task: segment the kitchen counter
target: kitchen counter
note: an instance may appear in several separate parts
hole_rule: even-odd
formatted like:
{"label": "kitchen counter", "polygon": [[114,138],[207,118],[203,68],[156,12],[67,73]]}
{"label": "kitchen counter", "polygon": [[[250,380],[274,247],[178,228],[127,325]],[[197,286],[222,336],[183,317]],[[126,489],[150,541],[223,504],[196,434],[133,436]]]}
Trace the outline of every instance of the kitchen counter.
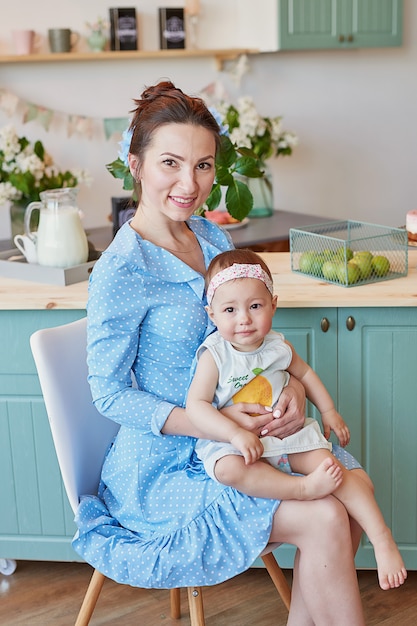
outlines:
{"label": "kitchen counter", "polygon": [[[289,252],[263,252],[263,256],[271,268],[278,300],[278,310],[273,322],[273,328],[283,333],[303,359],[307,360],[323,381],[351,431],[350,450],[364,466],[374,482],[377,499],[385,517],[390,523],[408,569],[417,569],[417,542],[415,528],[415,516],[417,464],[415,450],[417,427],[415,416],[415,378],[417,366],[417,249],[409,250],[409,276],[368,285],[346,288],[330,284],[291,272]],[[0,467],[9,480],[0,481],[0,500],[3,506],[0,521],[0,554],[1,558],[70,561],[78,558],[70,545],[75,529],[72,510],[64,495],[57,461],[29,339],[35,330],[66,324],[84,316],[87,299],[87,281],[64,287],[4,278],[0,278],[0,330],[2,341],[0,356]],[[356,557],[357,567],[376,567],[372,547],[364,537]],[[283,544],[277,555],[282,567],[293,567],[294,547]]]}
{"label": "kitchen counter", "polygon": [[[417,307],[417,250],[409,249],[408,276],[366,285],[346,288],[317,280],[292,272],[290,266],[290,253],[282,253],[266,252],[261,254],[269,266],[273,274],[275,291],[279,297],[278,306],[286,308],[308,307],[312,308],[325,307]],[[87,300],[87,281],[64,287],[11,279],[0,277],[0,310],[21,310],[70,309],[81,310],[85,309]]]}

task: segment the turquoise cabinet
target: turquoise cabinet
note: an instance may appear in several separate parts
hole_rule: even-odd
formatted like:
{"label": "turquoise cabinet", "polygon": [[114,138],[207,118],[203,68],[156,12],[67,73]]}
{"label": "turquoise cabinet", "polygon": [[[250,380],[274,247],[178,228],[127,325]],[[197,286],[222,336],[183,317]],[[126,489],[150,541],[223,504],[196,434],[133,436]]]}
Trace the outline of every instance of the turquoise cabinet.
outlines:
{"label": "turquoise cabinet", "polygon": [[[352,442],[348,448],[361,462],[374,482],[376,498],[399,546],[406,564],[411,569],[417,569],[417,527],[416,522],[417,500],[417,330],[417,308],[365,309],[339,310],[338,340],[338,408],[351,427]],[[364,538],[357,559],[357,565],[366,567],[374,565],[372,546]]]}
{"label": "turquoise cabinet", "polygon": [[[274,329],[281,331],[318,373],[328,388],[338,408],[351,428],[352,440],[349,449],[362,463],[374,482],[378,501],[409,568],[417,570],[417,531],[416,526],[417,484],[417,311],[416,307],[390,308],[278,308],[274,321]],[[49,310],[17,311],[0,311],[0,330],[2,341],[0,356],[0,539],[0,558],[71,561],[78,559],[71,547],[71,539],[75,531],[73,516],[64,491],[37,376],[29,345],[29,337],[38,328],[54,326],[72,321],[86,315],[84,310]],[[375,567],[372,548],[364,537],[356,559],[358,567]],[[280,547],[277,554],[283,566],[292,567],[294,548],[288,545]]]}
{"label": "turquoise cabinet", "polygon": [[[278,309],[274,321],[274,328],[283,332],[296,349],[318,373],[330,392],[339,411],[343,416],[351,429],[351,442],[348,449],[362,464],[374,482],[376,497],[386,520],[391,529],[409,569],[417,569],[417,531],[416,522],[417,500],[417,383],[417,308]],[[375,567],[373,548],[364,536],[356,558],[357,567]],[[277,553],[281,564],[290,565],[294,549],[283,545]]]}
{"label": "turquoise cabinet", "polygon": [[64,491],[34,362],[31,354],[29,342],[30,335],[37,329],[66,323],[84,316],[86,311],[55,310],[37,311],[0,311],[0,328],[2,349],[0,355],[0,498],[1,505],[0,526],[0,558],[44,560],[78,560],[71,546],[71,539],[75,531],[72,512]]}
{"label": "turquoise cabinet", "polygon": [[402,42],[402,0],[279,0],[279,29],[280,49],[335,49],[369,47],[377,47],[400,46]]}

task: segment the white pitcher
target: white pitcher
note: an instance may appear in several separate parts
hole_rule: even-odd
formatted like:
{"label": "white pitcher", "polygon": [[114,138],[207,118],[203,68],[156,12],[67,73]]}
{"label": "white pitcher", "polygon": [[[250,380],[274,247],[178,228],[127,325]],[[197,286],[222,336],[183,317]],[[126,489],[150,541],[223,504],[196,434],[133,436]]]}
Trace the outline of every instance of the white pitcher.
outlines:
{"label": "white pitcher", "polygon": [[[26,209],[24,222],[25,234],[36,243],[38,265],[65,268],[86,262],[88,258],[88,244],[86,235],[82,225],[76,201],[77,188],[62,188],[40,192],[41,202],[31,202]],[[36,238],[30,231],[31,214],[33,210],[40,210],[39,224]]]}

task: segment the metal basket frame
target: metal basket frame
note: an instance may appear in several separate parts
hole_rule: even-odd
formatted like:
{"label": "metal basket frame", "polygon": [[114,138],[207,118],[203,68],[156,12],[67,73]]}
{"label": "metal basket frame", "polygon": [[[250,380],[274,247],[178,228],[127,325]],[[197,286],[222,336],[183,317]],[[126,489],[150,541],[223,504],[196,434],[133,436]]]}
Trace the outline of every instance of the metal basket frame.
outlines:
{"label": "metal basket frame", "polygon": [[[289,232],[290,240],[291,268],[293,272],[300,273],[319,280],[346,287],[350,287],[378,282],[406,276],[408,272],[408,238],[406,229],[391,227],[354,220],[339,220],[310,225],[298,228],[291,228]],[[389,272],[383,275],[377,275],[376,269],[372,269],[370,276],[363,276],[350,283],[347,264],[350,257],[351,251],[355,254],[360,251],[369,251],[374,256],[385,256],[389,261]],[[338,276],[333,278],[325,277],[321,270],[326,260],[331,261],[343,261],[344,269],[338,264]],[[311,271],[300,270],[300,259],[304,253],[309,253],[316,258],[316,264],[311,260]]]}

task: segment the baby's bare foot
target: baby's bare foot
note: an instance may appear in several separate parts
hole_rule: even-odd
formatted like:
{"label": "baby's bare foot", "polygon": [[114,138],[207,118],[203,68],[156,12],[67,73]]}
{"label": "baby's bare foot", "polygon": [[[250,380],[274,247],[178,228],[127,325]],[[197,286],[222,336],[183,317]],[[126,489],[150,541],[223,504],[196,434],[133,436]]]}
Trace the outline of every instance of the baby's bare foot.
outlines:
{"label": "baby's bare foot", "polygon": [[374,541],[375,556],[377,563],[379,584],[382,589],[386,590],[399,587],[404,583],[407,577],[407,572],[405,568],[403,560],[395,542],[392,537],[391,533],[388,528],[386,533],[378,538],[378,541]]}
{"label": "baby's bare foot", "polygon": [[343,473],[341,467],[334,461],[330,458],[326,458],[312,473],[304,477],[301,486],[301,499],[308,500],[318,499],[326,496],[332,493],[341,485],[343,478]]}

